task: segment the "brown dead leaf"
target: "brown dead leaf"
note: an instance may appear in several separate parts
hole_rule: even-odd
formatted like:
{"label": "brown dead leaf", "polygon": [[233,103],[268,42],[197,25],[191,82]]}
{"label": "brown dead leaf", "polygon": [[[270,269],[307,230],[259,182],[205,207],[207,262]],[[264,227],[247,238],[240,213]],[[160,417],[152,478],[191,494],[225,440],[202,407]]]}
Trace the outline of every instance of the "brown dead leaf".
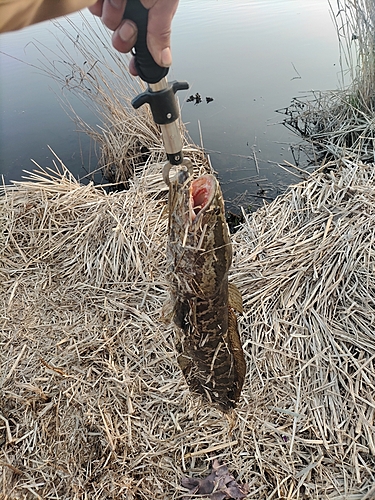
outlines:
{"label": "brown dead leaf", "polygon": [[190,477],[183,477],[181,481],[182,486],[189,490],[189,494],[184,496],[182,500],[189,500],[199,495],[204,496],[212,500],[227,500],[231,499],[240,500],[244,499],[248,493],[248,487],[246,483],[242,485],[236,482],[235,478],[230,474],[228,468],[224,465],[220,465],[219,461],[215,459],[212,466],[212,471],[207,477],[202,479]]}

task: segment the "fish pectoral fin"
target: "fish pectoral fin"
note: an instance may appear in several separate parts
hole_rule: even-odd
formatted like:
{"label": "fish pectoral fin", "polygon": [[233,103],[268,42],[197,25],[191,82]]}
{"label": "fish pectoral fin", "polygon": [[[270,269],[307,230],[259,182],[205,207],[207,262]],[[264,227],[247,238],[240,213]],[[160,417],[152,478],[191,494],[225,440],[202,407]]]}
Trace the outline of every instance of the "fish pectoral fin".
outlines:
{"label": "fish pectoral fin", "polygon": [[244,382],[246,373],[246,363],[242,346],[241,341],[238,330],[237,318],[233,310],[230,309],[228,319],[228,337],[230,349],[232,355],[234,359],[234,363],[235,379],[236,382],[234,390],[234,398],[236,402],[239,399]]}
{"label": "fish pectoral fin", "polygon": [[228,283],[228,305],[232,308],[239,313],[243,313],[243,305],[242,296],[239,290],[236,285],[232,283]]}

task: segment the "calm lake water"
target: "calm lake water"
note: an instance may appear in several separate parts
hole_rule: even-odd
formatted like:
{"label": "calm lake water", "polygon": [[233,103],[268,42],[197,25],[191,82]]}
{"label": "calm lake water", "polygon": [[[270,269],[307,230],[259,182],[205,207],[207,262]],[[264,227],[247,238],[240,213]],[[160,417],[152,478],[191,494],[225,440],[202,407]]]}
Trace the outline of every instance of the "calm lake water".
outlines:
{"label": "calm lake water", "polygon": [[[327,0],[203,0],[180,0],[179,8],[174,20],[172,37],[173,65],[168,79],[187,80],[192,88],[179,94],[183,119],[194,142],[200,144],[199,123],[202,131],[204,147],[209,151],[214,168],[218,171],[226,199],[247,206],[258,206],[262,201],[258,196],[274,197],[297,179],[276,165],[286,160],[293,162],[289,144],[300,140],[280,124],[283,117],[274,110],[287,106],[294,96],[302,96],[308,91],[334,89],[340,85],[338,43]],[[51,147],[77,177],[82,178],[97,167],[94,146],[84,134],[77,134],[75,125],[61,106],[58,97],[60,91],[55,82],[28,64],[39,66],[40,55],[31,42],[36,40],[51,48],[57,45],[55,36],[64,37],[51,21],[27,28],[19,32],[0,35],[0,96],[1,100],[0,159],[0,171],[6,182],[21,179],[24,169],[31,170],[35,168],[31,158],[44,167],[51,165],[52,156],[47,146]],[[99,121],[82,104],[72,98],[72,104],[79,115],[94,126]],[[197,91],[204,100],[199,106],[185,100]],[[77,13],[71,16],[78,27],[83,22]],[[259,175],[253,157],[254,150],[258,161]],[[208,105],[205,100],[207,96],[214,98]],[[88,12],[86,18],[94,20]]]}

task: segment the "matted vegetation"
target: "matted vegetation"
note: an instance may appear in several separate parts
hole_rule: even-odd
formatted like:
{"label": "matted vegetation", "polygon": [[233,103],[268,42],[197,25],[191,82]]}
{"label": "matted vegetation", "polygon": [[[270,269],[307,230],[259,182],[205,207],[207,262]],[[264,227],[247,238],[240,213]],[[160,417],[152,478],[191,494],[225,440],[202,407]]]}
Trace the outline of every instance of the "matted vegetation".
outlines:
{"label": "matted vegetation", "polygon": [[32,179],[5,189],[0,210],[3,223],[1,254],[1,414],[0,431],[1,491],[5,498],[101,499],[106,498],[162,499],[182,496],[180,482],[183,475],[205,476],[214,457],[223,461],[238,481],[249,484],[249,499],[290,498],[349,499],[372,498],[375,479],[374,294],[374,249],[375,195],[373,166],[343,164],[337,170],[318,172],[248,218],[234,237],[235,258],[231,278],[242,292],[245,312],[240,325],[248,369],[242,398],[231,420],[190,394],[177,364],[172,326],[163,324],[162,306],[168,295],[165,253],[167,222],[165,189],[160,180],[160,165],[148,164],[123,192],[108,194],[92,185],[82,186],[66,172],[32,174]]}

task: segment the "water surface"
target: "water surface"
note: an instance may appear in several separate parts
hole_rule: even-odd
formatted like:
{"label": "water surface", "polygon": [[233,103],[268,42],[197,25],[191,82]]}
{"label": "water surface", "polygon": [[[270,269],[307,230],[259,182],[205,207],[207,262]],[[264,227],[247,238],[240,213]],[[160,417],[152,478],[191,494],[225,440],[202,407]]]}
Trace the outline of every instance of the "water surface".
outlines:
{"label": "water surface", "polygon": [[[327,0],[203,0],[181,0],[174,20],[172,37],[173,63],[169,78],[188,81],[192,87],[187,91],[179,93],[183,119],[194,142],[200,143],[199,123],[202,133],[204,146],[210,153],[214,168],[218,171],[226,198],[238,201],[238,195],[242,195],[241,204],[257,206],[261,200],[257,196],[273,197],[296,179],[279,168],[277,162],[293,161],[288,145],[299,140],[280,124],[282,116],[275,113],[276,109],[287,106],[293,96],[301,96],[311,89],[322,90],[337,88],[339,84],[339,59],[337,37],[331,18]],[[52,49],[57,44],[55,36],[62,36],[51,21],[0,36],[0,50],[8,55],[0,54],[1,121],[0,140],[0,172],[7,182],[21,178],[23,169],[34,169],[31,158],[44,167],[51,164],[52,156],[47,145],[53,149],[77,177],[81,178],[97,167],[93,146],[85,135],[77,133],[75,125],[61,106],[58,97],[61,91],[54,82],[36,69],[41,58],[32,43],[34,39]],[[79,115],[94,126],[98,121],[86,107],[72,97],[72,102]],[[197,92],[202,95],[203,102],[198,105],[186,102],[186,97]],[[77,13],[70,17],[80,26],[81,18]],[[208,104],[204,101],[207,96],[215,99]]]}

